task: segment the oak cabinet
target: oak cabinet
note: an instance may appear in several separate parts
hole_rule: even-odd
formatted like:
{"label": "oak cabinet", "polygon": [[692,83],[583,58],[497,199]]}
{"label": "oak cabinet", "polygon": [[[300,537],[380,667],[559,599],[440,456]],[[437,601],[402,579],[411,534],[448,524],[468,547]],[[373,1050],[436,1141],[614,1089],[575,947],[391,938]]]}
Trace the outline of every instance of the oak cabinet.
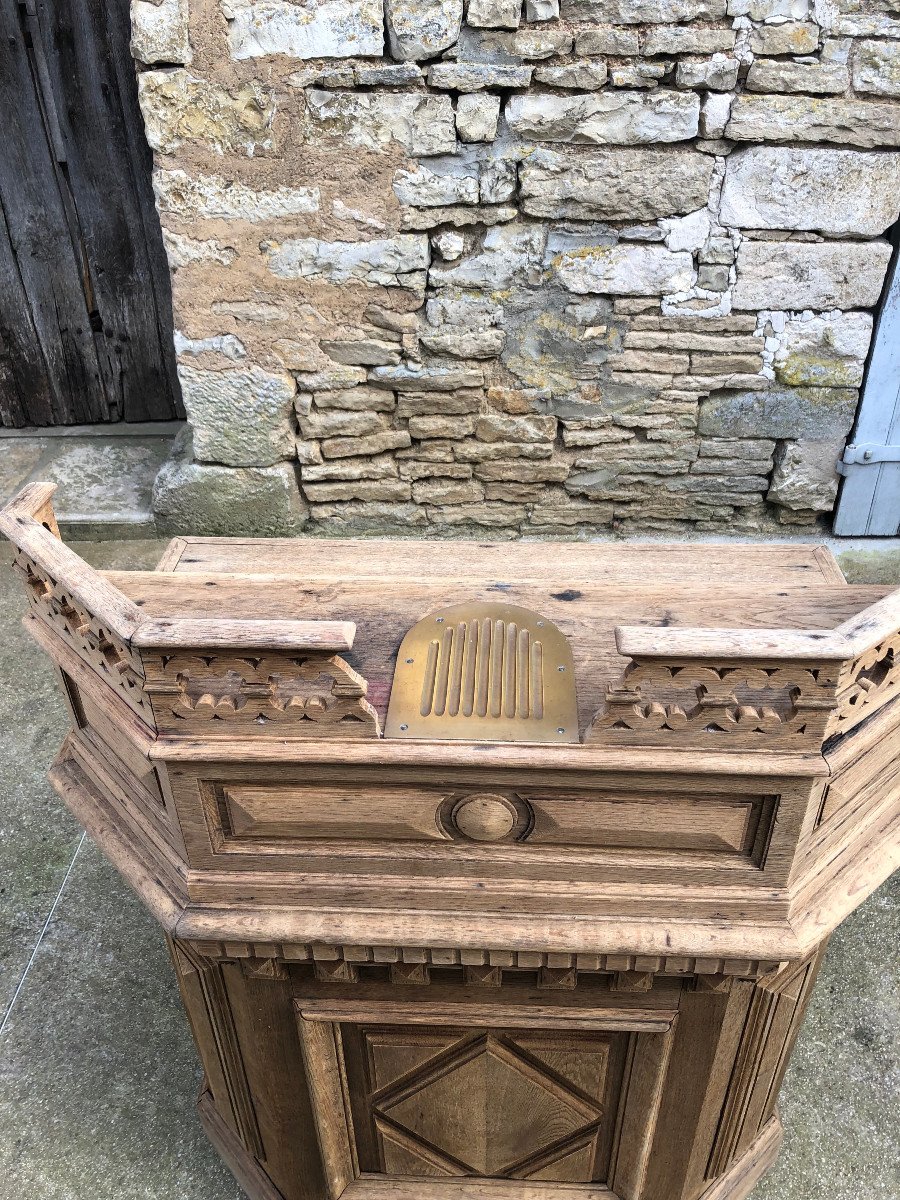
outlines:
{"label": "oak cabinet", "polygon": [[53,786],[163,927],[206,1078],[198,1109],[210,1136],[253,1200],[521,1200],[741,1200],[775,1160],[780,1140],[777,1094],[830,933],[900,861],[900,785],[895,768],[900,724],[900,593],[848,585],[820,547],[421,543],[175,539],[155,572],[95,572],[59,541],[47,485],[30,485],[0,516],[28,596],[27,627],[56,664],[73,725],[50,772]]}

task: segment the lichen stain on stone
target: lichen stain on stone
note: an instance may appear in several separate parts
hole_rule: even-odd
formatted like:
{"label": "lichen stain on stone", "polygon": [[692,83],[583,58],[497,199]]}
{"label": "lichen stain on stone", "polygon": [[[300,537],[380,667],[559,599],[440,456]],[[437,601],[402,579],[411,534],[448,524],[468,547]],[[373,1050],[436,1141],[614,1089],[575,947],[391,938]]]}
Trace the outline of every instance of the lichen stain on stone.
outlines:
{"label": "lichen stain on stone", "polygon": [[776,378],[779,382],[795,386],[840,387],[852,387],[858,385],[858,367],[854,361],[809,354],[794,353],[789,355],[785,361],[776,365],[775,370]]}

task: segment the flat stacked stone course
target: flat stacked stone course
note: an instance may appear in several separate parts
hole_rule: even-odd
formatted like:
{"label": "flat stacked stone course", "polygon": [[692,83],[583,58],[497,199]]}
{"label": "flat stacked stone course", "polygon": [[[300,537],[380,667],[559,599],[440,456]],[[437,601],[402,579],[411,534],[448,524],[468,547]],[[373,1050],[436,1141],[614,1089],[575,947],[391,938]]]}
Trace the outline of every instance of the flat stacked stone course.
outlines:
{"label": "flat stacked stone course", "polygon": [[292,532],[529,535],[615,531],[770,531],[781,523],[811,528],[831,511],[836,493],[836,463],[854,420],[873,321],[892,251],[885,235],[900,211],[900,22],[884,0],[445,0],[133,0],[133,47],[148,138],[154,151],[156,195],[172,272],[181,381],[192,435],[156,481],[160,524],[215,533]]}

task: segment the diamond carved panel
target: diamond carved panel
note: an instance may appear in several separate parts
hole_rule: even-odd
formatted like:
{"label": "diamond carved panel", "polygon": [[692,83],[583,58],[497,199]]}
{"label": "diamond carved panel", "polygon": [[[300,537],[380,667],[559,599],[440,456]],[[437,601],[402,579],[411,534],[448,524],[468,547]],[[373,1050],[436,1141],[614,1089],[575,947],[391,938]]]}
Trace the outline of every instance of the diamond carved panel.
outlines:
{"label": "diamond carved panel", "polygon": [[358,1028],[344,1031],[349,1056],[365,1074],[365,1111],[355,1113],[361,1169],[405,1175],[442,1176],[478,1176],[570,1182],[604,1181],[628,1035],[481,1030]]}

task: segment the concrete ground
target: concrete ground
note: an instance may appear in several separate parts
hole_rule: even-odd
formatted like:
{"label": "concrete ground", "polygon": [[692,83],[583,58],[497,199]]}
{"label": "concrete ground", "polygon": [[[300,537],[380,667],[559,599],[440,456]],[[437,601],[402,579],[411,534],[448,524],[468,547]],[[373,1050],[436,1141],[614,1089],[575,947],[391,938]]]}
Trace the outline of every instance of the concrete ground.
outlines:
{"label": "concrete ground", "polygon": [[[242,1193],[203,1136],[193,1108],[200,1075],[163,943],[155,923],[67,813],[45,780],[45,772],[65,732],[66,720],[50,665],[20,629],[19,618],[24,602],[0,544],[0,932],[0,1200],[239,1200]],[[784,1154],[773,1173],[754,1193],[755,1200],[896,1200],[900,1192],[900,985],[900,874],[862,906],[836,933],[783,1090],[781,1108],[787,1131]],[[152,567],[162,550],[159,542],[89,543],[74,547],[97,567]]]}

